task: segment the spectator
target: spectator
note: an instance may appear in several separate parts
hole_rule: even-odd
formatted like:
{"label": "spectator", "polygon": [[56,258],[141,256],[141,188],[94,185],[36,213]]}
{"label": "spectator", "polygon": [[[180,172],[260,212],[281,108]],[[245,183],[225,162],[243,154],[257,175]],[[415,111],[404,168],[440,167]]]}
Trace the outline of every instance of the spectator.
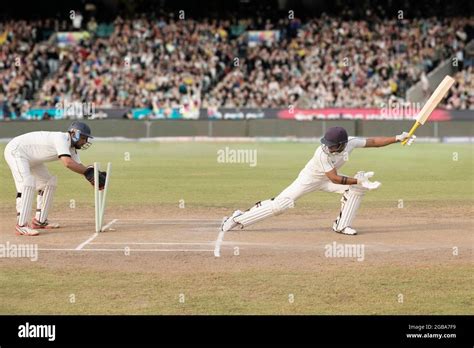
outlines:
{"label": "spectator", "polygon": [[71,16],[72,26],[73,24],[73,29],[76,31],[80,31],[82,28],[82,23],[83,19],[82,15],[79,11],[75,11]]}
{"label": "spectator", "polygon": [[472,66],[462,71],[457,73],[454,77],[457,83],[452,87],[447,99],[446,106],[447,109],[465,109],[474,110],[474,90],[473,67]]}
{"label": "spectator", "polygon": [[91,18],[87,24],[87,30],[91,33],[95,33],[97,30],[98,25],[94,17],[91,17]]}

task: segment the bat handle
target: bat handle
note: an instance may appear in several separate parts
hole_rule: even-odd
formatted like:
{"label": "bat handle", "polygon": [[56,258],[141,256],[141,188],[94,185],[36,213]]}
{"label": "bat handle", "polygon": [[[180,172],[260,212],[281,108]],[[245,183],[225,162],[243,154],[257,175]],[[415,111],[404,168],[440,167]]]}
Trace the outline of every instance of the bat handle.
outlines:
{"label": "bat handle", "polygon": [[422,123],[416,122],[412,127],[409,132],[407,137],[401,142],[403,146],[405,146],[409,138],[414,134],[417,129],[421,124]]}

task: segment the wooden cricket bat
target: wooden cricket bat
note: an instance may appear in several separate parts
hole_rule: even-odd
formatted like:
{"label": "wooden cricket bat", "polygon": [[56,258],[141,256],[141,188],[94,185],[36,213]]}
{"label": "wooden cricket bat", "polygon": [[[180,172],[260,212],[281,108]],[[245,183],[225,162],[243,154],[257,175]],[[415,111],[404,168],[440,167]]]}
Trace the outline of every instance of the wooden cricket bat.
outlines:
{"label": "wooden cricket bat", "polygon": [[422,109],[417,116],[416,121],[412,127],[409,132],[409,136],[402,142],[403,147],[408,140],[414,133],[419,126],[423,125],[430,116],[433,111],[441,101],[447,93],[455,81],[450,75],[446,75],[433,93],[424,105]]}

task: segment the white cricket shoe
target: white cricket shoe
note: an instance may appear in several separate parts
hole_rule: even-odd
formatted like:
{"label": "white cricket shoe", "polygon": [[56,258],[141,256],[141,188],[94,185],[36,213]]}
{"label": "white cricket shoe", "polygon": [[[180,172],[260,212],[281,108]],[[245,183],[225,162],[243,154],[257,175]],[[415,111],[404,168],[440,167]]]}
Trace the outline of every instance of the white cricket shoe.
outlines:
{"label": "white cricket shoe", "polygon": [[40,234],[39,233],[38,231],[27,226],[22,226],[16,225],[16,235],[32,236],[36,236]]}
{"label": "white cricket shoe", "polygon": [[224,217],[222,221],[221,227],[221,231],[226,232],[238,226],[240,224],[236,222],[235,223],[234,218],[243,214],[242,211],[238,210],[237,210],[229,217]]}
{"label": "white cricket shoe", "polygon": [[357,233],[358,232],[354,229],[348,226],[341,230],[337,230],[337,222],[336,220],[333,224],[333,230],[334,232],[343,234],[348,235],[356,235]]}
{"label": "white cricket shoe", "polygon": [[358,232],[354,229],[348,226],[349,227],[345,227],[340,233],[348,235],[356,235],[357,233]]}
{"label": "white cricket shoe", "polygon": [[47,220],[46,221],[42,223],[38,220],[35,218],[34,218],[31,224],[31,227],[34,229],[55,229],[60,228],[60,225],[57,223],[52,223]]}

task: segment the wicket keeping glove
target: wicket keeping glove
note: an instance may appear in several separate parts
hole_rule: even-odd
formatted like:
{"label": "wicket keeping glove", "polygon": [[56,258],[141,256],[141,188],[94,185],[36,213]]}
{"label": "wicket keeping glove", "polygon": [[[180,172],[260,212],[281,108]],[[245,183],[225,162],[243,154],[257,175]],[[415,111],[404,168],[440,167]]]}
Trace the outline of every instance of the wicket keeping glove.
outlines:
{"label": "wicket keeping glove", "polygon": [[[94,167],[89,165],[84,173],[85,178],[90,182],[93,187],[95,185],[94,176]],[[106,172],[100,171],[98,176],[99,180],[99,190],[103,190],[105,185],[106,177]]]}

